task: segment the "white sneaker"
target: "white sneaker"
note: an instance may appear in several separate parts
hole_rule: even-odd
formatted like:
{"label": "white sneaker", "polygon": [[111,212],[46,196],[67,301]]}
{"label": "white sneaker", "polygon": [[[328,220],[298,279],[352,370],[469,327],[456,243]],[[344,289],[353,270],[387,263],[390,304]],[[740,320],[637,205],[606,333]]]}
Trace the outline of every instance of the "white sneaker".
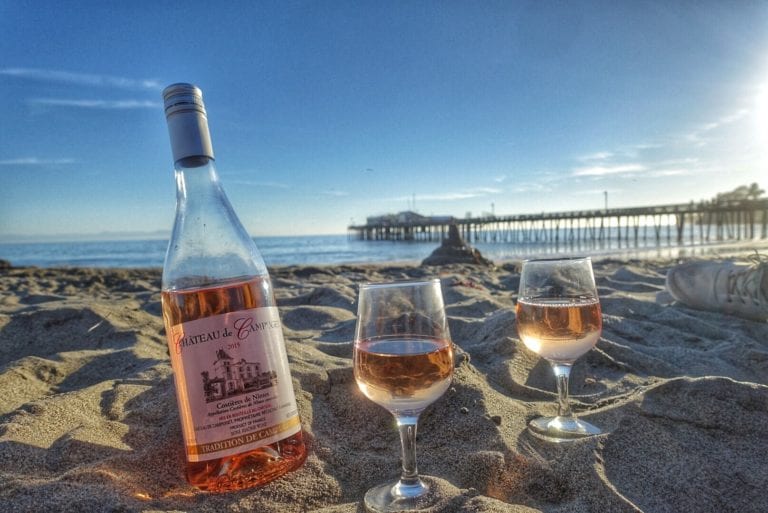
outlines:
{"label": "white sneaker", "polygon": [[733,262],[714,262],[698,261],[681,264],[669,269],[666,278],[666,286],[671,295],[678,301],[692,308],[720,312],[752,320],[763,321],[768,320],[768,291],[762,289],[763,276],[768,270],[768,260],[756,254],[753,264],[740,264]]}

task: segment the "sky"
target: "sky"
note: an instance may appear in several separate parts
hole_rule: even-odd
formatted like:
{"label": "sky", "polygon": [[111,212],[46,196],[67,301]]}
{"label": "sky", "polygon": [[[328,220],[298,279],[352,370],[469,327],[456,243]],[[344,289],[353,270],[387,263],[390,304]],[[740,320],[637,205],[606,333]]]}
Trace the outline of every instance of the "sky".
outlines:
{"label": "sky", "polygon": [[160,94],[166,84],[191,81],[203,90],[219,175],[229,198],[245,227],[255,236],[345,233],[349,223],[363,223],[367,216],[413,210],[425,215],[506,215],[604,208],[660,205],[702,200],[753,182],[768,188],[768,1],[450,1],[231,1],[225,2],[0,0],[0,241],[168,235],[176,208],[173,164]]}

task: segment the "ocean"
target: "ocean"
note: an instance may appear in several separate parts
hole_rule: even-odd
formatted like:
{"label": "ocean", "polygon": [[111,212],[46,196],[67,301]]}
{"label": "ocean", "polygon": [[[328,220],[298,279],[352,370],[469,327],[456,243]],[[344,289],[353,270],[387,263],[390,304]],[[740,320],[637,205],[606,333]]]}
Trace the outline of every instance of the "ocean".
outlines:
{"label": "ocean", "polygon": [[[254,238],[268,266],[343,264],[396,262],[419,263],[440,245],[436,242],[365,241],[349,238],[345,235],[260,237]],[[0,243],[0,259],[10,261],[13,266],[61,267],[108,267],[133,268],[162,267],[168,240],[151,240],[130,240],[17,243]],[[484,256],[497,262],[536,257],[586,255],[595,257],[619,255],[623,258],[673,258],[679,256],[717,252],[718,245],[700,243],[678,244],[664,240],[658,243],[651,239],[644,241],[619,243],[615,240],[588,243],[559,245],[526,243],[479,243],[473,244]]]}

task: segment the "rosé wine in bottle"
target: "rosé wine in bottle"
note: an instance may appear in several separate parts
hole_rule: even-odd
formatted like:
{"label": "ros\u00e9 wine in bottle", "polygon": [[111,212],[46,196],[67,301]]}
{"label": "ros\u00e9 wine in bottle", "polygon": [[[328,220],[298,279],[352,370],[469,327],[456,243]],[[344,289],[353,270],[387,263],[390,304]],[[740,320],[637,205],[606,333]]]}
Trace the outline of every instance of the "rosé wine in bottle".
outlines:
{"label": "ros\u00e9 wine in bottle", "polygon": [[300,466],[307,457],[284,343],[281,324],[267,269],[255,244],[237,218],[218,180],[201,90],[190,84],[174,84],[164,89],[165,108],[175,165],[177,204],[175,222],[164,265],[162,283],[162,308],[174,377],[187,463],[187,481],[201,490],[220,492],[264,484]]}

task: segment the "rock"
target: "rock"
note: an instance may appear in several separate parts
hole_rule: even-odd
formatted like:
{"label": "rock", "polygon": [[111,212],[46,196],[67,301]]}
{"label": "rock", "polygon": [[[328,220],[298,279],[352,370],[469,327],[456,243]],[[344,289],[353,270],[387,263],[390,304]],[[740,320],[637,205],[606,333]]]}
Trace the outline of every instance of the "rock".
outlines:
{"label": "rock", "polygon": [[422,261],[422,265],[442,265],[459,263],[460,264],[471,264],[493,266],[492,262],[481,255],[480,251],[470,246],[464,241],[459,233],[457,226],[454,224],[449,226],[449,232],[448,236],[437,249],[433,251],[431,255]]}

